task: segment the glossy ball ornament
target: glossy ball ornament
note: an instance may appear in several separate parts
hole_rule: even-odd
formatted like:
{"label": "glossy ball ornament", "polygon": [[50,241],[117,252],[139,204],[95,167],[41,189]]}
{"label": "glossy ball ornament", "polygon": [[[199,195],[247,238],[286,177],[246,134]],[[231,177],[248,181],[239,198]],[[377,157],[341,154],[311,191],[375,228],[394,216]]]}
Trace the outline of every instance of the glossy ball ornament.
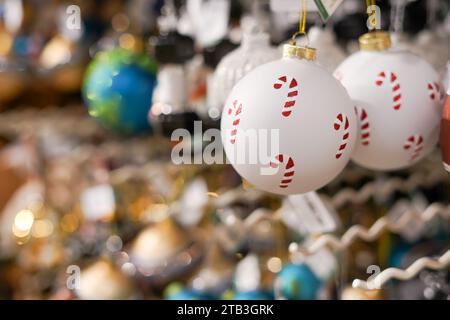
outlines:
{"label": "glossy ball ornament", "polygon": [[327,72],[314,62],[316,53],[315,49],[288,44],[284,48],[283,58],[258,67],[239,81],[231,92],[223,109],[221,124],[223,145],[229,161],[242,177],[259,189],[278,194],[294,194],[305,193],[322,187],[336,177],[343,169],[349,160],[356,136],[356,119],[351,100],[342,85]]}
{"label": "glossy ball ornament", "polygon": [[122,49],[115,49],[108,52],[99,52],[89,66],[84,80],[83,91],[84,99],[88,107],[90,115],[95,118],[108,129],[121,133],[128,134],[138,133],[150,128],[147,117],[152,101],[152,95],[156,82],[156,66],[155,62],[145,55],[135,53]]}
{"label": "glossy ball ornament", "polygon": [[390,49],[390,37],[388,33],[382,32],[373,32],[360,37],[360,46],[362,50],[350,56],[335,70],[335,75],[342,83],[353,100],[359,123],[359,133],[352,159],[361,166],[377,170],[391,170],[403,168],[413,164],[420,160],[434,148],[437,141],[442,102],[441,98],[442,94],[438,74],[426,61],[406,51]]}
{"label": "glossy ball ornament", "polygon": [[319,290],[321,286],[321,282],[306,264],[292,264],[292,263],[284,266],[278,275],[275,281],[278,292],[282,297],[291,300],[311,300],[316,299]]}

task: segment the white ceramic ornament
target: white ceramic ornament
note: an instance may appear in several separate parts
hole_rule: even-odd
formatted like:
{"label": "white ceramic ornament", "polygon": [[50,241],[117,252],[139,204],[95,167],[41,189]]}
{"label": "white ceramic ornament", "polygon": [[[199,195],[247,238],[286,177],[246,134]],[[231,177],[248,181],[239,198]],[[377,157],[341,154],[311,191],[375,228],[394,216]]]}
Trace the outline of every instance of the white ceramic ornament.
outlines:
{"label": "white ceramic ornament", "polygon": [[224,107],[221,124],[223,145],[228,159],[239,174],[258,189],[278,194],[301,194],[320,188],[328,183],[340,173],[348,162],[356,139],[357,125],[352,102],[341,84],[313,61],[316,55],[315,49],[286,44],[283,58],[263,65],[255,69],[237,83],[230,94]]}
{"label": "white ceramic ornament", "polygon": [[359,124],[359,133],[352,159],[361,166],[377,170],[391,170],[403,168],[417,162],[427,154],[435,147],[438,137],[438,128],[442,106],[442,93],[437,72],[424,60],[406,51],[394,49],[390,49],[390,38],[388,33],[382,32],[372,32],[360,37],[360,45],[362,50],[350,56],[335,70],[335,75],[341,82],[347,90],[354,102]]}

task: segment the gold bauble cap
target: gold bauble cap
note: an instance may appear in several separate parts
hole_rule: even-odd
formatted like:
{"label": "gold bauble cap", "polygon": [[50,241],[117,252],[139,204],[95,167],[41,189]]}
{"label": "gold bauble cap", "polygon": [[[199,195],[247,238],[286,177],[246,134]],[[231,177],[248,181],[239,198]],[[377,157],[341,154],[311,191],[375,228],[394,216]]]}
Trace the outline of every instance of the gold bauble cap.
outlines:
{"label": "gold bauble cap", "polygon": [[390,33],[382,31],[373,32],[367,33],[361,36],[359,40],[360,49],[366,51],[382,51],[387,49],[391,47],[391,40]]}
{"label": "gold bauble cap", "polygon": [[305,46],[299,46],[293,43],[288,43],[290,44],[285,44],[283,47],[283,57],[286,58],[298,58],[313,61],[316,59],[316,49],[314,48],[309,47]]}

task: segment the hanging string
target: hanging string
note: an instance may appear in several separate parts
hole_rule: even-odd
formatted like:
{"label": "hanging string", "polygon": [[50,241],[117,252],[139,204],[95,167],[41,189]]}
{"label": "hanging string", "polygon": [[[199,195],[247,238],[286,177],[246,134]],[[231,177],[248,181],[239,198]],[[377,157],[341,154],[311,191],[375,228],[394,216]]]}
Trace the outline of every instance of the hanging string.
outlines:
{"label": "hanging string", "polygon": [[306,0],[301,0],[301,8],[299,22],[299,28],[298,33],[301,34],[305,34],[306,32],[306,27],[307,13]]}
{"label": "hanging string", "polygon": [[301,0],[300,6],[301,6],[300,12],[299,23],[298,31],[293,34],[292,39],[292,44],[296,45],[296,37],[300,35],[304,35],[306,36],[307,46],[309,45],[309,40],[306,33],[306,29],[307,11],[307,4],[306,0]]}

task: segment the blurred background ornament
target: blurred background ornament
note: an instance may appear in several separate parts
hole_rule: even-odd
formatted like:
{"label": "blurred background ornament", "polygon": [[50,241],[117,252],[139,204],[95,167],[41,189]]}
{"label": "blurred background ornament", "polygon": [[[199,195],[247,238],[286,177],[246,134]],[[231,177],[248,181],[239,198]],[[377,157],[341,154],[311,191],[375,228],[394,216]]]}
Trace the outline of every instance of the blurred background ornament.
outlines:
{"label": "blurred background ornament", "polygon": [[207,47],[215,44],[226,36],[228,29],[229,20],[231,5],[231,1],[225,0],[208,1],[202,0],[187,0],[186,3],[185,14],[182,23],[185,29],[189,30],[190,34],[195,38],[196,44],[202,47]]}
{"label": "blurred background ornament", "polygon": [[98,260],[89,265],[81,270],[79,282],[79,287],[75,289],[77,297],[84,300],[117,300],[132,299],[137,297],[135,291],[134,285],[132,282],[110,259],[99,259]]}
{"label": "blurred background ornament", "polygon": [[279,51],[274,47],[270,47],[269,35],[261,30],[261,26],[258,25],[254,18],[250,17],[245,17],[241,23],[243,31],[242,41],[240,46],[222,58],[215,71],[209,81],[208,90],[208,101],[209,114],[220,114],[227,97],[236,83],[248,73],[256,67],[265,63],[278,59],[281,55]]}
{"label": "blurred background ornament", "polygon": [[22,26],[24,18],[24,7],[21,0],[15,1],[8,0],[2,2],[0,5],[0,86],[2,89],[0,95],[0,111],[4,108],[4,104],[18,97],[24,90],[27,87],[29,79],[26,75],[29,71],[25,63],[19,60],[14,50],[14,47],[18,32]]}
{"label": "blurred background ornament", "polygon": [[160,65],[157,77],[157,85],[154,91],[152,101],[152,109],[148,116],[157,131],[165,135],[169,135],[177,128],[186,128],[192,131],[192,122],[198,119],[193,109],[193,102],[190,98],[196,84],[190,72],[190,66],[194,63],[195,52],[194,39],[186,35],[180,34],[177,30],[178,21],[176,9],[173,1],[167,1],[162,9],[162,15],[158,18],[159,36],[150,39],[150,45],[156,59]]}
{"label": "blurred background ornament", "polygon": [[450,288],[449,281],[450,273],[448,270],[434,271],[430,271],[424,270],[420,275],[420,280],[425,284],[425,288],[423,291],[423,295],[425,299],[430,300],[440,300],[449,299],[450,293]]}
{"label": "blurred background ornament", "polygon": [[234,283],[235,291],[233,295],[233,299],[238,300],[269,300],[274,298],[271,292],[272,288],[263,286],[263,279],[264,273],[261,267],[260,258],[254,254],[249,254],[237,264],[234,277]]}
{"label": "blurred background ornament", "polygon": [[182,229],[170,216],[161,221],[147,227],[139,233],[129,249],[129,254],[131,261],[136,267],[141,276],[149,283],[153,285],[159,286],[183,277],[199,264],[203,254],[202,248],[199,242],[190,235],[188,231]]}
{"label": "blurred background ornament", "polygon": [[[39,55],[38,62],[38,76],[46,80],[53,89],[65,93],[73,93],[78,91],[81,86],[85,63],[88,57],[87,50],[87,46],[84,37],[84,27],[82,21],[81,12],[79,12],[73,7],[76,10],[67,12],[68,8],[68,4],[60,4],[52,10],[56,24],[56,32],[51,38],[43,47]],[[68,16],[69,12],[72,15],[69,27]]]}
{"label": "blurred background ornament", "polygon": [[308,36],[310,43],[310,45],[318,50],[317,59],[318,64],[322,66],[326,70],[330,73],[334,71],[337,66],[346,58],[346,54],[342,49],[336,42],[335,36],[330,28],[313,27],[308,31]]}
{"label": "blurred background ornament", "polygon": [[120,133],[130,134],[137,133],[147,130],[150,126],[147,120],[147,115],[151,106],[151,99],[153,90],[156,83],[156,66],[154,61],[145,55],[131,52],[124,49],[115,49],[111,52],[99,52],[89,66],[84,80],[83,89],[83,95],[89,110],[89,114],[96,119],[107,128]]}
{"label": "blurred background ornament", "polygon": [[206,251],[204,260],[202,264],[189,281],[193,289],[196,292],[203,294],[204,296],[217,297],[221,296],[230,286],[232,281],[233,270],[235,266],[234,260],[221,246],[217,240],[212,239],[210,243],[204,246]]}
{"label": "blurred background ornament", "polygon": [[312,300],[317,299],[319,290],[322,284],[321,282],[306,264],[287,264],[282,268],[275,281],[275,294],[278,299],[299,300]]}

